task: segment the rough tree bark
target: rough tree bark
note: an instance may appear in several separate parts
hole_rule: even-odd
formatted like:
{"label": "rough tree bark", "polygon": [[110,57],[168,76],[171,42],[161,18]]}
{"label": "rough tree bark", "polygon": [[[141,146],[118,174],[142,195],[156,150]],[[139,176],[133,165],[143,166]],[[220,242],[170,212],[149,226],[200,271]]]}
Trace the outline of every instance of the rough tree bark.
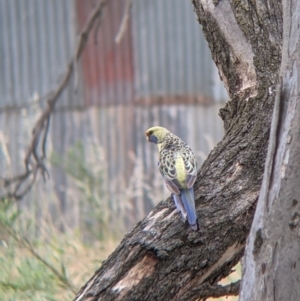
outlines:
{"label": "rough tree bark", "polygon": [[278,300],[291,301],[300,300],[300,238],[300,181],[300,47],[300,32],[299,28],[300,20],[300,0],[284,0],[283,5],[283,41],[280,85],[278,85],[269,146],[263,183],[253,223],[249,237],[245,254],[243,278],[240,297],[240,301],[259,301]]}
{"label": "rough tree bark", "polygon": [[128,233],[117,248],[95,273],[93,277],[82,287],[75,300],[192,300],[225,294],[238,294],[239,282],[223,288],[216,283],[230,273],[233,266],[241,259],[253,217],[261,185],[267,149],[273,105],[275,97],[274,89],[277,83],[281,58],[282,28],[282,11],[281,2],[277,0],[231,0],[193,0],[193,4],[221,76],[231,98],[219,113],[224,121],[225,133],[224,138],[210,154],[199,171],[195,186],[196,204],[200,228],[197,232],[191,231],[188,226],[182,222],[170,198],[160,204]]}

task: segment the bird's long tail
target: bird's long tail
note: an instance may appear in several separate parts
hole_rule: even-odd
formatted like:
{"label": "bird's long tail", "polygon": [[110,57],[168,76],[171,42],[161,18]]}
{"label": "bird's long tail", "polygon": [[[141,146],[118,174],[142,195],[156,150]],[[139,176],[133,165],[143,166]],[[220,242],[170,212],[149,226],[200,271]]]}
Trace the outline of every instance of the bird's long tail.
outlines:
{"label": "bird's long tail", "polygon": [[180,190],[181,192],[180,196],[186,212],[187,214],[187,218],[190,225],[193,230],[197,230],[198,227],[197,222],[197,216],[195,207],[194,192],[193,187],[189,189],[184,189]]}

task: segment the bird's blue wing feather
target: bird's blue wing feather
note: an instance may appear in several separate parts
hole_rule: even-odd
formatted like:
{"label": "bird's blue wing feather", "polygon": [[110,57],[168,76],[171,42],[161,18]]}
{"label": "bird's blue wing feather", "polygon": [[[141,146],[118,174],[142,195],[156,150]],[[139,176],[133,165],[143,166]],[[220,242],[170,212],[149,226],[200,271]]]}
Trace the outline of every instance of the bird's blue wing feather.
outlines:
{"label": "bird's blue wing feather", "polygon": [[172,194],[174,202],[176,206],[177,210],[181,212],[183,218],[186,220],[187,214],[186,209],[185,211],[185,207],[182,202],[181,197],[180,195]]}
{"label": "bird's blue wing feather", "polygon": [[184,189],[180,190],[181,194],[180,195],[187,214],[188,221],[192,229],[197,230],[197,216],[195,208],[194,193],[193,187],[189,189]]}

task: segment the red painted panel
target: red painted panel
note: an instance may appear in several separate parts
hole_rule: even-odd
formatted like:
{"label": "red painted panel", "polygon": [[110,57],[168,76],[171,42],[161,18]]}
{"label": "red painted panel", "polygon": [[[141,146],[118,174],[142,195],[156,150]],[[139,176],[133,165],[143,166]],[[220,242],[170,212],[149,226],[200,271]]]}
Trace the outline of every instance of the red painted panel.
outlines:
{"label": "red painted panel", "polygon": [[[132,51],[132,40],[130,24],[130,17],[127,25],[127,29],[124,34],[119,44],[115,44],[115,38],[118,33],[125,9],[126,1],[114,0],[110,0],[104,9],[101,21],[96,24],[90,34],[81,59],[82,63],[83,77],[85,85],[85,100],[86,104],[106,104],[127,103],[132,100],[134,75]],[[93,0],[77,0],[77,12],[79,28],[79,32],[84,25],[97,2]]]}

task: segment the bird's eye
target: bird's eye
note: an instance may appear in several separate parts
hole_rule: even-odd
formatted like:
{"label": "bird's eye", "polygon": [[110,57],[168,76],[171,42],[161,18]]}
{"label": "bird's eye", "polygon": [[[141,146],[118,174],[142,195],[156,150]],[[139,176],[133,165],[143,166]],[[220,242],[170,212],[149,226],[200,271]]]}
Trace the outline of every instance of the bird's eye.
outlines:
{"label": "bird's eye", "polygon": [[148,132],[149,137],[150,136],[154,133],[153,132],[152,130]]}

